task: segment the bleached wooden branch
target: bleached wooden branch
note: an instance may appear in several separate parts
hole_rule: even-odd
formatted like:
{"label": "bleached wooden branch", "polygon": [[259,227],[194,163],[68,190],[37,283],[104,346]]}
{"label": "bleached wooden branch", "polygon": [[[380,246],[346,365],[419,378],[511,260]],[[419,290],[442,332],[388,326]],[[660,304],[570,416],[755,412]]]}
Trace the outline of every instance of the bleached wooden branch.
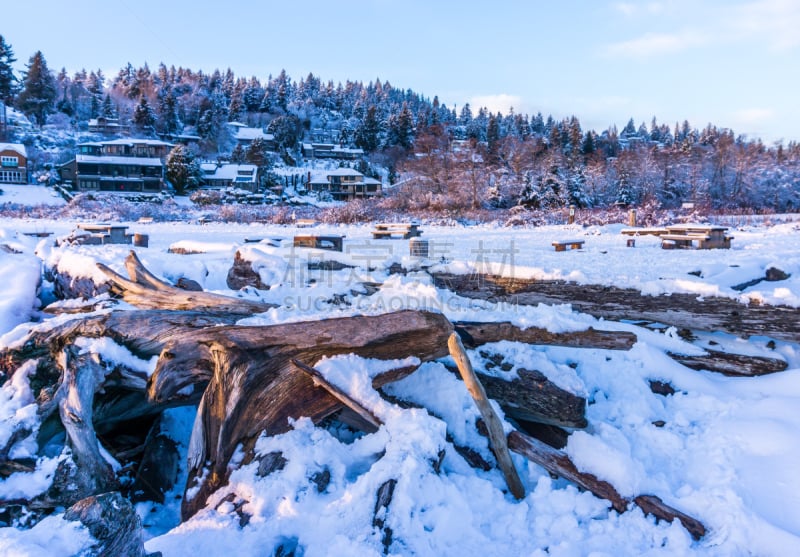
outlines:
{"label": "bleached wooden branch", "polygon": [[504,430],[500,419],[492,407],[484,389],[473,369],[465,350],[457,333],[452,333],[448,341],[448,348],[458,367],[459,371],[470,394],[474,400],[487,426],[490,444],[500,468],[503,473],[510,491],[515,498],[520,499],[524,498],[525,491],[510,455]]}

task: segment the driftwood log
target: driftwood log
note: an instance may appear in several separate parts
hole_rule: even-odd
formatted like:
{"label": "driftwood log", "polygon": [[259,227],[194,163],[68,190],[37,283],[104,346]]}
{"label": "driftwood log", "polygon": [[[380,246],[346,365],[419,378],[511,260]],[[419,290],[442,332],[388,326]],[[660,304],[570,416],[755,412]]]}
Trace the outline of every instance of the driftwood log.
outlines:
{"label": "driftwood log", "polygon": [[124,263],[131,279],[126,279],[102,263],[96,263],[97,267],[108,277],[111,292],[131,304],[140,308],[225,312],[238,315],[248,315],[265,312],[277,306],[270,304],[205,292],[188,291],[171,285],[155,276],[146,269],[132,250]]}
{"label": "driftwood log", "polygon": [[[42,447],[63,431],[72,450],[72,467],[57,471],[53,486],[39,502],[42,508],[56,508],[118,487],[115,476],[101,455],[97,435],[112,431],[119,424],[146,418],[150,426],[163,409],[175,405],[199,404],[189,448],[189,475],[181,515],[186,519],[205,506],[209,496],[227,482],[234,454],[243,451],[245,464],[255,458],[253,447],[258,436],[287,432],[291,420],[305,415],[317,423],[336,413],[343,420],[368,430],[379,427],[379,420],[346,393],[331,386],[313,367],[323,357],[352,353],[367,358],[400,359],[413,355],[422,362],[446,356],[448,337],[475,346],[505,338],[524,342],[625,350],[635,342],[635,335],[598,331],[554,334],[538,329],[520,329],[509,324],[462,323],[455,326],[441,314],[407,310],[375,316],[360,316],[263,326],[241,326],[234,323],[242,316],[265,311],[273,306],[248,300],[177,288],[150,274],[132,251],[125,263],[131,279],[125,279],[104,265],[97,266],[108,278],[111,293],[142,309],[96,312],[35,326],[22,344],[0,352],[1,381],[29,362],[35,362],[36,372],[29,375],[42,422],[37,439]],[[476,374],[486,386],[484,397],[495,398],[511,417],[573,427],[585,426],[585,400],[570,394],[562,395],[540,373],[518,370],[519,378],[511,381]],[[152,375],[104,362],[101,356],[81,353],[74,345],[80,337],[109,337],[143,360],[158,356]],[[151,496],[162,497],[174,475],[174,448],[142,441],[139,475],[154,473],[160,485]],[[411,374],[416,366],[405,366],[380,375],[372,381],[376,388]],[[596,492],[622,511],[631,502],[595,486]],[[508,447],[541,453],[537,445],[508,438]],[[583,486],[585,478],[562,467],[551,470]],[[12,445],[31,433],[16,430],[0,453],[7,456]],[[657,499],[647,495],[641,504],[667,517]],[[164,459],[172,463],[164,471],[148,469]],[[31,463],[20,461],[3,469],[26,469]],[[672,517],[686,517],[673,509]]]}
{"label": "driftwood log", "polygon": [[518,431],[513,431],[508,436],[508,445],[511,450],[542,466],[546,471],[570,481],[601,498],[608,500],[613,508],[621,513],[626,511],[631,503],[636,504],[646,513],[671,523],[676,517],[696,540],[702,538],[706,532],[705,526],[698,520],[667,505],[658,497],[651,495],[640,495],[631,500],[624,497],[609,483],[599,479],[592,474],[581,472],[566,454],[538,440]]}
{"label": "driftwood log", "polygon": [[730,298],[710,297],[699,299],[698,295],[677,293],[659,296],[642,295],[638,290],[617,288],[609,286],[580,284],[564,281],[513,278],[479,274],[463,275],[437,273],[432,276],[437,287],[447,288],[464,297],[524,305],[553,304],[569,303],[577,311],[610,320],[642,320],[667,324],[685,328],[708,331],[723,331],[739,336],[764,335],[792,342],[800,338],[800,308],[776,305],[744,304]]}
{"label": "driftwood log", "polygon": [[473,348],[480,345],[506,340],[541,345],[549,345],[620,350],[629,350],[637,340],[636,335],[630,332],[618,331],[602,331],[591,328],[583,331],[565,332],[555,333],[538,327],[521,328],[510,323],[504,322],[485,323],[481,322],[455,322],[454,326],[464,346],[468,348]]}
{"label": "driftwood log", "polygon": [[182,515],[187,518],[203,507],[208,496],[227,481],[230,460],[238,446],[243,445],[247,454],[261,432],[271,435],[287,431],[290,426],[289,419],[305,416],[317,422],[341,409],[341,402],[324,389],[317,389],[308,375],[297,372],[291,360],[314,363],[324,356],[351,353],[370,358],[395,359],[406,357],[413,345],[413,354],[423,362],[446,355],[446,340],[453,328],[443,315],[424,312],[403,311],[377,316],[344,318],[266,327],[230,327],[193,332],[166,346],[153,377],[149,394],[156,402],[176,395],[191,381],[208,382],[200,402],[190,445],[189,464],[189,485],[197,487],[195,496],[183,500]]}
{"label": "driftwood log", "polygon": [[706,349],[707,354],[700,356],[687,356],[669,353],[670,357],[691,369],[717,372],[727,376],[742,377],[750,377],[764,375],[784,371],[788,366],[787,361],[774,358],[726,353],[719,351]]}

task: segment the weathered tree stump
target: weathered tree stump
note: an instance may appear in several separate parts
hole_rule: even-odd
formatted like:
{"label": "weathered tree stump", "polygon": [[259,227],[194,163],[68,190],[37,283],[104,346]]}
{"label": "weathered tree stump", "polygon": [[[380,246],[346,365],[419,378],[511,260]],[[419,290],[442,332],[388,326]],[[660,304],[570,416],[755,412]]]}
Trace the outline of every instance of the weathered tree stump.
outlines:
{"label": "weathered tree stump", "polygon": [[65,520],[81,522],[89,531],[97,542],[89,549],[90,553],[80,555],[145,557],[147,554],[144,548],[141,523],[137,514],[131,503],[118,492],[111,492],[88,497],[77,502],[64,513]]}

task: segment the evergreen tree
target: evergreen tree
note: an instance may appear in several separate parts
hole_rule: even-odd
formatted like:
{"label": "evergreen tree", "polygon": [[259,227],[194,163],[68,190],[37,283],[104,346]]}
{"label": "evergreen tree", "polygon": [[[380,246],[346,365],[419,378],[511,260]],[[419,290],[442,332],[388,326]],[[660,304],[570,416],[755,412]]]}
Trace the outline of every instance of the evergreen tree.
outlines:
{"label": "evergreen tree", "polygon": [[231,142],[231,131],[228,125],[228,104],[224,94],[219,85],[212,93],[210,98],[206,100],[202,109],[197,125],[197,130],[200,137],[204,139],[209,148],[214,149],[218,152],[223,152],[227,150]]}
{"label": "evergreen tree", "polygon": [[89,118],[96,118],[100,116],[101,102],[103,95],[105,77],[99,69],[97,72],[91,71],[86,81],[86,89],[91,96],[89,111]]}
{"label": "evergreen tree", "polygon": [[615,186],[616,188],[616,202],[625,206],[632,204],[636,201],[636,197],[633,185],[631,174],[626,164],[621,163],[619,159],[617,161],[617,177]]}
{"label": "evergreen tree", "polygon": [[584,139],[579,120],[574,115],[569,118],[567,133],[568,149],[570,154],[574,157],[581,153],[583,140]]}
{"label": "evergreen tree", "polygon": [[273,134],[275,143],[280,150],[291,150],[296,146],[302,136],[302,124],[298,117],[292,114],[283,116],[279,116],[272,120],[267,129],[268,132]]}
{"label": "evergreen tree", "polygon": [[619,135],[623,138],[627,138],[636,135],[636,129],[635,124],[633,118],[630,118],[628,122]]}
{"label": "evergreen tree", "polygon": [[579,208],[587,207],[590,203],[586,190],[586,178],[583,165],[579,164],[570,169],[570,173],[567,182],[567,197],[566,202],[570,205],[574,205]]}
{"label": "evergreen tree", "polygon": [[499,161],[500,139],[500,133],[499,118],[492,114],[488,117],[487,132],[487,151],[488,161],[492,164],[497,164]]}
{"label": "evergreen tree", "polygon": [[250,144],[245,151],[244,155],[244,159],[247,163],[255,165],[261,168],[266,168],[269,164],[269,160],[267,152],[267,146],[262,138],[256,137]]}
{"label": "evergreen tree", "polygon": [[591,130],[586,132],[581,148],[583,155],[588,157],[594,154],[596,147],[594,134]]}
{"label": "evergreen tree", "polygon": [[230,158],[232,163],[240,164],[245,161],[245,151],[241,144],[237,143],[231,152]]}
{"label": "evergreen tree", "polygon": [[56,97],[57,93],[55,80],[46,63],[41,51],[37,51],[30,59],[23,81],[23,88],[17,98],[17,107],[29,117],[33,117],[39,126],[44,126],[48,115],[54,111]]}
{"label": "evergreen tree", "polygon": [[70,89],[71,91],[71,81],[67,73],[65,68],[62,67],[56,78],[56,87],[58,98],[57,96],[56,110],[69,116],[74,115],[74,108],[71,102]]}
{"label": "evergreen tree", "polygon": [[656,117],[653,116],[650,129],[649,136],[650,140],[657,142],[661,142],[663,138],[662,137],[661,130],[657,123]]}
{"label": "evergreen tree", "polygon": [[487,110],[483,107],[479,109],[478,113],[466,127],[467,137],[479,142],[486,141],[486,136],[488,124],[488,117]]}
{"label": "evergreen tree", "polygon": [[543,117],[540,111],[531,121],[531,131],[536,134],[541,135],[545,135],[545,125]]}
{"label": "evergreen tree", "polygon": [[16,87],[16,79],[14,75],[12,66],[15,61],[13,51],[10,45],[6,43],[4,37],[0,34],[0,101],[3,105],[3,109],[4,123],[6,123],[5,106],[12,103]]}
{"label": "evergreen tree", "polygon": [[139,102],[134,111],[132,120],[134,125],[138,130],[149,133],[153,133],[156,121],[156,117],[146,98],[143,94]]}
{"label": "evergreen tree", "polygon": [[400,112],[391,116],[388,122],[388,131],[387,144],[400,146],[406,149],[410,148],[413,144],[414,134],[413,117],[406,102],[403,102]]}
{"label": "evergreen tree", "polygon": [[466,103],[462,108],[458,121],[458,125],[467,126],[472,122],[473,117],[469,103]]}
{"label": "evergreen tree", "polygon": [[110,97],[110,95],[106,94],[103,100],[102,105],[100,109],[100,116],[108,119],[115,118],[116,114],[113,103]]}
{"label": "evergreen tree", "polygon": [[163,133],[170,135],[175,134],[180,131],[181,127],[177,109],[177,102],[172,89],[168,86],[161,89],[159,103],[157,107],[156,114],[158,129]]}
{"label": "evergreen tree", "polygon": [[228,110],[228,117],[230,122],[237,122],[241,120],[244,115],[245,109],[241,91],[234,87],[231,97],[231,99]]}
{"label": "evergreen tree", "polygon": [[261,103],[261,100],[264,96],[264,90],[258,80],[253,76],[243,92],[243,101],[246,112],[258,112]]}
{"label": "evergreen tree", "polygon": [[178,144],[171,150],[166,159],[165,177],[172,185],[178,195],[184,195],[188,189],[195,187],[199,184],[201,174],[200,167],[193,155],[185,146]]}
{"label": "evergreen tree", "polygon": [[381,124],[377,115],[377,107],[371,104],[367,109],[364,118],[355,130],[355,144],[367,153],[377,150],[380,145],[380,140]]}

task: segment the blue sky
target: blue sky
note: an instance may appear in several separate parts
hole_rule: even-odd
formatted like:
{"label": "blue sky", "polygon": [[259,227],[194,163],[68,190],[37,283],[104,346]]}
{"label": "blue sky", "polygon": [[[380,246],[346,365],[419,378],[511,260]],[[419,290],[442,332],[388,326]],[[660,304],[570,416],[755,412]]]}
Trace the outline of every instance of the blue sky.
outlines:
{"label": "blue sky", "polygon": [[698,129],[710,122],[767,142],[800,140],[800,0],[666,0],[662,1],[548,0],[495,0],[491,2],[418,0],[343,0],[190,2],[181,0],[45,1],[28,0],[4,5],[2,33],[13,48],[20,70],[36,50],[41,50],[52,70],[102,69],[109,77],[129,62],[155,69],[160,62],[208,71],[230,67],[238,75],[264,78],[283,69],[295,80],[311,72],[325,80],[387,80],[394,86],[410,89],[459,109],[466,103],[495,111],[552,114],[556,119],[576,114],[585,128],[602,130],[615,123],[621,129],[631,117],[649,126],[652,117],[671,126],[686,119]]}

